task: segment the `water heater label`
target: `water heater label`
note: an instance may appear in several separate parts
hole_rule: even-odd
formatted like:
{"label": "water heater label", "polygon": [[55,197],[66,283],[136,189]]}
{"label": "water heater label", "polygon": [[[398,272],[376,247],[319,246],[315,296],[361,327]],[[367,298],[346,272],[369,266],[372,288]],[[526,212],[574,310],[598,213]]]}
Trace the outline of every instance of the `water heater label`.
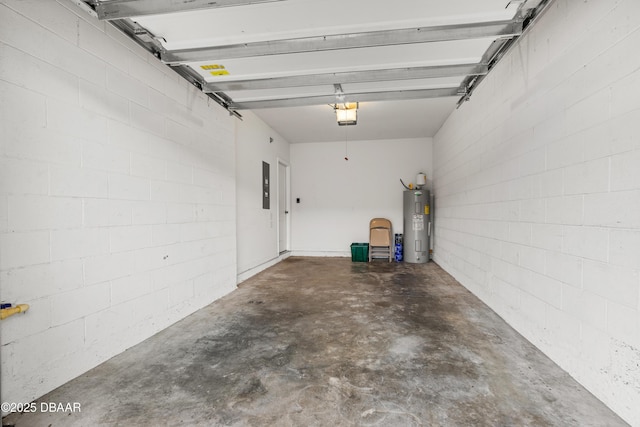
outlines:
{"label": "water heater label", "polygon": [[424,213],[425,215],[429,215],[430,213],[430,209],[429,205],[425,205],[424,208]]}
{"label": "water heater label", "polygon": [[413,217],[413,222],[412,220],[413,228],[412,226],[413,231],[422,231],[425,229],[424,224],[424,216],[420,214],[414,214]]}

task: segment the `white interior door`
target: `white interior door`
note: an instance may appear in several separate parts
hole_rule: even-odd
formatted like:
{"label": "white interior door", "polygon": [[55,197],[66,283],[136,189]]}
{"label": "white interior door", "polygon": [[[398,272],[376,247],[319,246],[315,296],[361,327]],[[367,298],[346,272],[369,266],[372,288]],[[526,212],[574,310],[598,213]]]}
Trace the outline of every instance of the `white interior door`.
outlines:
{"label": "white interior door", "polygon": [[280,254],[288,250],[288,217],[289,219],[288,192],[288,165],[278,162],[278,228],[279,242],[278,246]]}

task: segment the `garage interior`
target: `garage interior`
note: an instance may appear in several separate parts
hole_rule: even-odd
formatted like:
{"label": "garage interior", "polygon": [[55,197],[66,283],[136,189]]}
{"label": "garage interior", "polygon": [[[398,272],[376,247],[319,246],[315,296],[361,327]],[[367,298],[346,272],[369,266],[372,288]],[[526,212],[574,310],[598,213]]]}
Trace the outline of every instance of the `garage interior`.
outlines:
{"label": "garage interior", "polygon": [[[3,304],[28,304],[28,310],[0,321],[3,425],[113,424],[264,425],[640,425],[640,171],[640,56],[640,4],[634,1],[512,0],[400,1],[389,7],[377,1],[245,0],[203,1],[139,0],[1,0],[0,9],[1,164],[0,169],[0,298]],[[402,183],[416,182],[416,173],[425,173],[432,198],[432,260],[425,264],[350,261],[349,244],[367,241],[370,218],[389,218],[395,233],[403,233]],[[81,413],[13,413],[18,406],[31,402],[82,402]],[[357,108],[357,124],[338,126],[337,119],[347,106]]]}

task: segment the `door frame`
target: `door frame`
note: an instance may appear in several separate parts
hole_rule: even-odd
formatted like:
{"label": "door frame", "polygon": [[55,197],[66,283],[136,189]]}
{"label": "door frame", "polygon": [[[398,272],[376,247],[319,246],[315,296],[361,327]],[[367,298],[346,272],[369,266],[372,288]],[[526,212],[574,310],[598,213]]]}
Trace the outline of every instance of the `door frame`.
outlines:
{"label": "door frame", "polygon": [[[276,170],[277,182],[277,213],[276,217],[277,231],[277,242],[278,254],[282,254],[282,253],[290,250],[291,208],[290,196],[291,192],[290,179],[291,174],[290,171],[290,164],[285,160],[277,157],[277,166]],[[289,213],[285,215],[285,248],[280,248],[280,222],[281,210],[288,211]],[[285,204],[284,209],[281,209],[280,203],[281,203],[280,193],[281,183],[283,179],[285,186],[284,202]],[[281,175],[281,166],[284,166],[285,172],[283,178]]]}

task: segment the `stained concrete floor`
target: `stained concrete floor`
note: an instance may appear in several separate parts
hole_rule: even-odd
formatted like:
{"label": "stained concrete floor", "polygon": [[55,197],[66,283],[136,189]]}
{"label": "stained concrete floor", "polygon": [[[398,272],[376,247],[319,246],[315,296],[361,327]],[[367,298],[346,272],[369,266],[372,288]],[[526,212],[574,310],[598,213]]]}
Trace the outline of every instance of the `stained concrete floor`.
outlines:
{"label": "stained concrete floor", "polygon": [[158,426],[162,425],[215,426],[616,426],[626,424],[435,264],[422,265],[387,263],[355,263],[343,258],[290,258],[241,284],[240,289],[39,399],[46,402],[82,402],[81,414],[14,414],[4,419],[4,425],[27,426]]}

